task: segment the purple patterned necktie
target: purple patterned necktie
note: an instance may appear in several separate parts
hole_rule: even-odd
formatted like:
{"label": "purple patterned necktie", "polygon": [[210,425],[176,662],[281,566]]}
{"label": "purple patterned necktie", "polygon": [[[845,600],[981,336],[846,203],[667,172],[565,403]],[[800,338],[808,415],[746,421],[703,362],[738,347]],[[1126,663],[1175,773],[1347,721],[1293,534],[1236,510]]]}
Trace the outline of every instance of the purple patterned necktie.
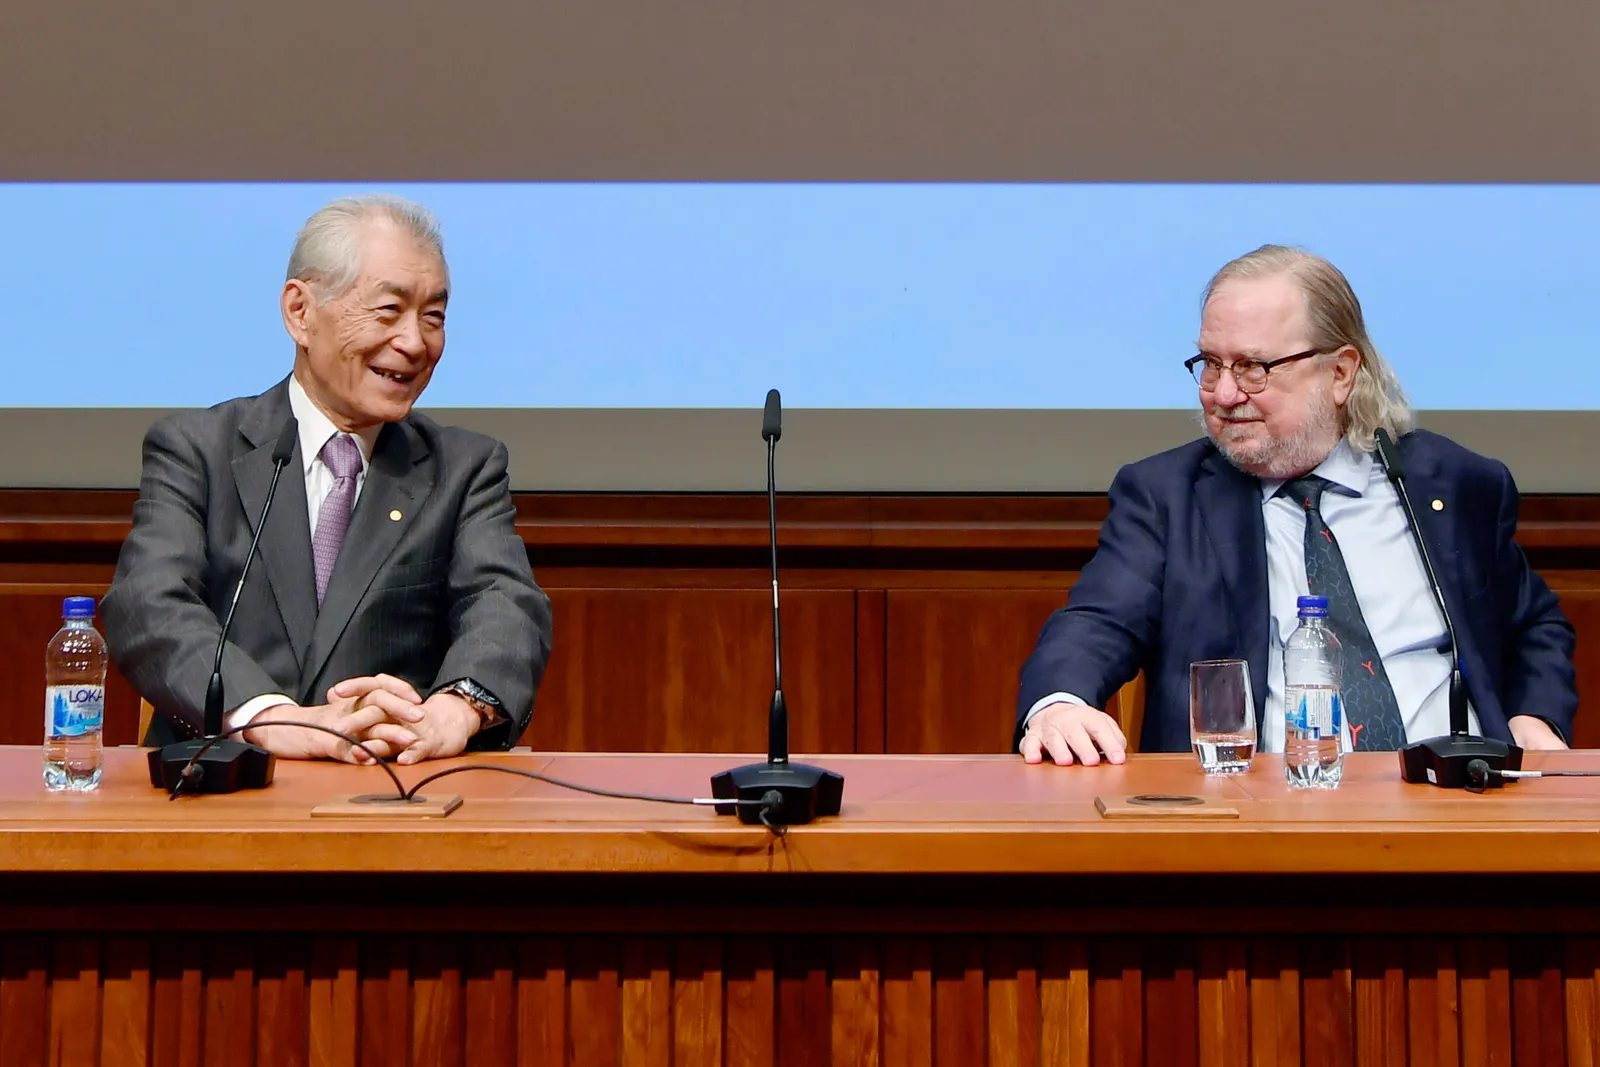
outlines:
{"label": "purple patterned necktie", "polygon": [[333,487],[321,505],[315,532],[312,539],[317,600],[320,607],[348,528],[357,486],[357,477],[363,466],[359,447],[351,436],[338,433],[324,445],[318,456],[336,478]]}

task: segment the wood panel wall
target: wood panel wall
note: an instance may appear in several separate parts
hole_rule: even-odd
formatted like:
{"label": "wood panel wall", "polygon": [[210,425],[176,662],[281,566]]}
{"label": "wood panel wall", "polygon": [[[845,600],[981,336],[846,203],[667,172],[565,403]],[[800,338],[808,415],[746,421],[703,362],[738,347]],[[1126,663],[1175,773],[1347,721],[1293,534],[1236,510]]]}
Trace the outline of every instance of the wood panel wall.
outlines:
{"label": "wood panel wall", "polygon": [[913,1067],[1152,1065],[1546,1065],[1594,1063],[1600,1054],[1600,941],[1557,937],[899,936],[640,936],[193,934],[0,934],[0,1062],[10,1067],[200,1067],[514,1067],[569,1064],[584,1067]]}
{"label": "wood panel wall", "polygon": [[[786,691],[793,714],[793,747],[800,752],[998,752],[1008,750],[1019,668],[1049,613],[1062,604],[1078,570],[1093,552],[1105,497],[799,497],[780,498]],[[772,664],[764,497],[524,493],[518,497],[519,521],[538,579],[551,594],[555,618],[555,653],[524,742],[540,750],[757,751],[764,747]],[[134,494],[123,491],[0,491],[0,744],[36,744],[43,729],[43,647],[58,623],[62,596],[104,593],[128,524]],[[1600,694],[1600,497],[1538,497],[1525,500],[1520,540],[1577,627],[1580,695]],[[108,743],[133,743],[138,698],[116,677],[108,693]],[[1580,715],[1577,743],[1600,748],[1600,715]],[[1119,709],[1130,726],[1138,715],[1136,698]]]}

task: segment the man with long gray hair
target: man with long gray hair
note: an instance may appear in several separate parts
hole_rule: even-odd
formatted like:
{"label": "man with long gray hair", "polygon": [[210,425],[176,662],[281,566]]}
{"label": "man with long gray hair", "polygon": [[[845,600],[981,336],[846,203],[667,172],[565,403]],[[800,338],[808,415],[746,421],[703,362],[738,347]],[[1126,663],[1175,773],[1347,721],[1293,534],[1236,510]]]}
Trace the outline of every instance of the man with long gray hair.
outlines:
{"label": "man with long gray hair", "polygon": [[402,763],[512,744],[526,726],[550,649],[551,614],[516,531],[503,444],[412,412],[444,350],[449,280],[438,224],[426,209],[396,197],[365,196],[337,200],[312,215],[297,236],[278,303],[295,352],[291,375],[261,395],[163,418],[146,435],[139,502],[102,612],[115,663],[156,710],[145,743],[159,744],[200,735],[214,649],[273,475],[275,445],[295,421],[294,450],[260,537],[259,559],[243,589],[222,661],[228,726],[243,727],[246,739],[286,757],[367,760],[360,749],[319,730],[268,723],[292,720],[333,728]]}
{"label": "man with long gray hair", "polygon": [[1319,589],[1345,611],[1335,628],[1344,647],[1346,688],[1359,681],[1363,699],[1347,701],[1347,743],[1357,749],[1390,749],[1449,732],[1448,686],[1451,670],[1446,629],[1395,491],[1372,452],[1379,427],[1397,439],[1422,529],[1457,630],[1473,731],[1531,748],[1565,748],[1577,703],[1572,659],[1576,639],[1553,594],[1514,542],[1519,496],[1507,468],[1437,435],[1417,430],[1395,374],[1368,337],[1359,302],[1344,275],[1326,260],[1301,250],[1268,245],[1228,263],[1213,277],[1204,294],[1198,352],[1184,364],[1197,383],[1206,438],[1123,468],[1110,489],[1111,508],[1098,547],[1063,608],[1050,618],[1021,674],[1016,743],[1026,761],[1089,764],[1123,761],[1128,744],[1116,721],[1101,711],[1109,697],[1143,670],[1147,684],[1141,750],[1188,751],[1189,665],[1207,659],[1247,659],[1261,749],[1282,752],[1285,732],[1282,644],[1297,626],[1297,598],[1308,594],[1307,564],[1318,571]]}

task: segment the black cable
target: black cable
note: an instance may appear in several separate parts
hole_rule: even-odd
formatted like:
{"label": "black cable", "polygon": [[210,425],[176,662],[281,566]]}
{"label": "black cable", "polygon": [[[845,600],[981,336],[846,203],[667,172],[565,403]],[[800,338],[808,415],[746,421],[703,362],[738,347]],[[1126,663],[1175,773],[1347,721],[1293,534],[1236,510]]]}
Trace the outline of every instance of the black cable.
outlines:
{"label": "black cable", "polygon": [[396,786],[395,802],[411,802],[420,789],[431,782],[464,771],[486,770],[516,775],[575,791],[610,798],[695,806],[732,806],[761,807],[760,820],[774,834],[784,837],[784,830],[769,820],[769,814],[782,808],[781,794],[774,798],[773,791],[760,800],[673,797],[651,794],[616,791],[574,783],[537,772],[495,764],[468,764],[445,769],[426,776],[408,791],[388,762],[368,748],[364,742],[330,727],[306,722],[274,720],[244,724],[225,730],[208,739],[185,766],[168,799],[176,799],[199,758],[217,742],[233,734],[259,726],[296,726],[313,729],[339,738],[364,752],[384,769]]}
{"label": "black cable", "polygon": [[175,799],[182,790],[183,783],[188,780],[194,771],[196,762],[216,743],[232,735],[255,727],[278,726],[294,726],[312,729],[338,737],[364,752],[384,769],[395,785],[399,799],[408,799],[404,785],[387,761],[366,747],[365,742],[327,726],[305,722],[279,721],[255,721],[224,730],[207,739],[185,766],[169,795],[169,799]]}

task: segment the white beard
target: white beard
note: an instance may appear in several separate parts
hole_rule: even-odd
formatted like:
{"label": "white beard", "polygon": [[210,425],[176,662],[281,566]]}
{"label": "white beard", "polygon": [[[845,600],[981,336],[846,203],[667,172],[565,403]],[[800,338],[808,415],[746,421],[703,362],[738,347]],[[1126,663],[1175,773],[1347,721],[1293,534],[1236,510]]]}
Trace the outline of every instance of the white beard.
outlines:
{"label": "white beard", "polygon": [[[1253,444],[1238,450],[1226,439],[1226,423],[1221,440],[1207,428],[1208,435],[1225,457],[1238,469],[1262,479],[1288,479],[1301,476],[1318,466],[1333,450],[1341,435],[1338,410],[1329,397],[1326,387],[1319,387],[1309,400],[1307,413],[1298,432],[1289,437],[1269,438],[1262,444]],[[1214,408],[1213,413],[1239,417],[1260,417],[1251,401],[1227,409]]]}

